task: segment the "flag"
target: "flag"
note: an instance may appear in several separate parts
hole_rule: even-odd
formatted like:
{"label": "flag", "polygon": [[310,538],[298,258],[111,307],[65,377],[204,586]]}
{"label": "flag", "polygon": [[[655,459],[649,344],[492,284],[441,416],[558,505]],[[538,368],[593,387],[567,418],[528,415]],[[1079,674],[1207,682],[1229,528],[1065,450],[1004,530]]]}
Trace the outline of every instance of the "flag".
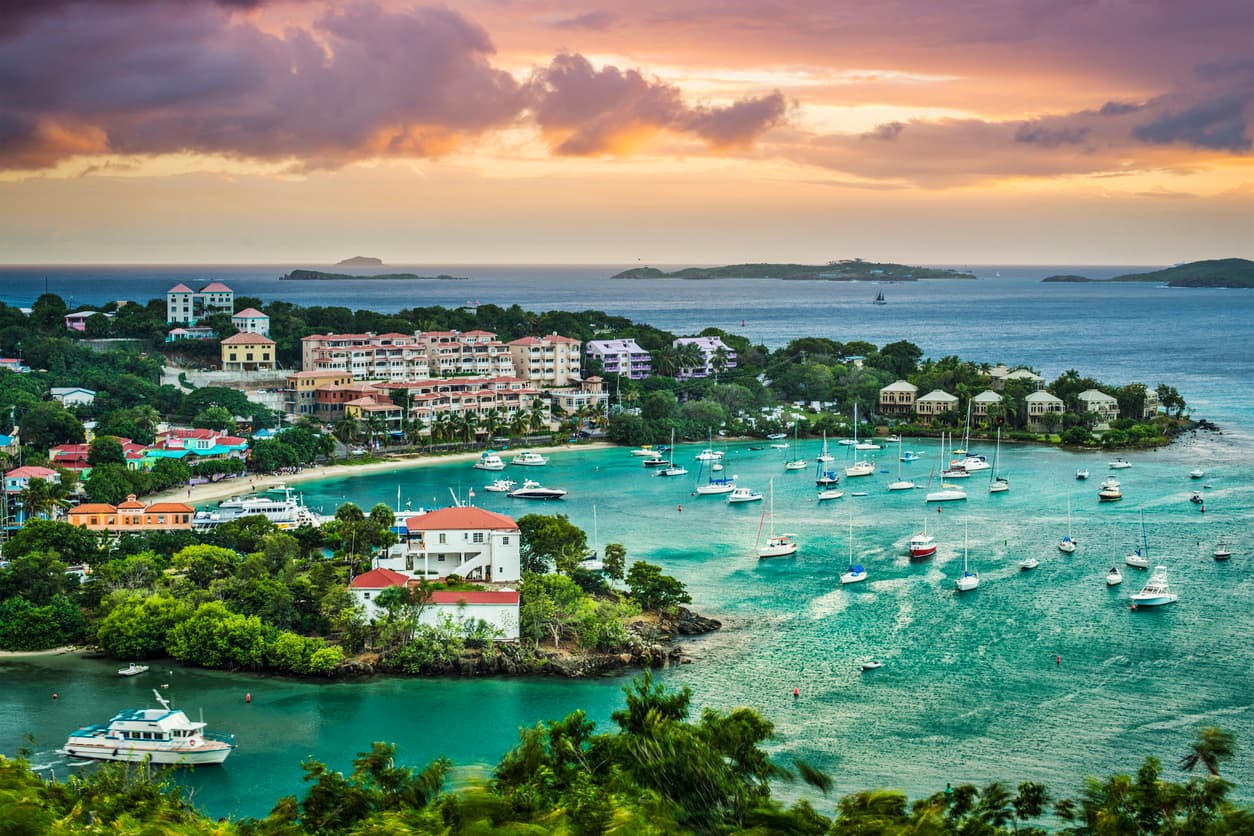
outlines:
{"label": "flag", "polygon": [[475,494],[475,493],[472,487],[471,489],[469,489],[468,495],[470,498],[474,498]]}

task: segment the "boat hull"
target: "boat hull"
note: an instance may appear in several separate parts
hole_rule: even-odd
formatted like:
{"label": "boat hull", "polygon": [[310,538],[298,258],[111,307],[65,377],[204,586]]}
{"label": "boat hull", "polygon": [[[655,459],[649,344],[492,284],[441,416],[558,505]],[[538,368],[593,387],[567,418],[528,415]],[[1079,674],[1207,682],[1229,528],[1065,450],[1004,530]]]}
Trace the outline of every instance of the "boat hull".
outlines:
{"label": "boat hull", "polygon": [[72,738],[60,752],[71,757],[95,760],[111,761],[140,762],[146,759],[155,764],[186,766],[222,764],[234,748],[230,745],[209,740],[195,748],[149,748],[132,745],[119,745],[122,741],[98,740],[79,740]]}
{"label": "boat hull", "polygon": [[1160,606],[1177,602],[1178,598],[1175,594],[1140,595],[1139,593],[1131,596],[1132,604],[1137,607],[1145,607]]}
{"label": "boat hull", "polygon": [[926,495],[926,502],[962,501],[967,499],[967,495],[964,491],[958,490],[942,490],[940,491],[931,492]]}

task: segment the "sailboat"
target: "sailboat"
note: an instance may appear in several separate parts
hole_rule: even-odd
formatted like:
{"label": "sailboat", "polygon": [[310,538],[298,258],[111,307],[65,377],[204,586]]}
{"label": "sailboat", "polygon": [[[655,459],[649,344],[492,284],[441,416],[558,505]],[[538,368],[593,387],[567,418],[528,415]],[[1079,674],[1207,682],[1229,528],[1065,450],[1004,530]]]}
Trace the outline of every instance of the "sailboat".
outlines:
{"label": "sailboat", "polygon": [[597,508],[595,504],[592,506],[593,518],[593,547],[591,553],[584,557],[580,562],[579,567],[588,571],[598,572],[604,570],[604,564],[599,555],[599,535],[597,521]]}
{"label": "sailboat", "polygon": [[[874,464],[867,459],[857,460],[855,455],[855,460],[853,464],[845,468],[845,473],[847,477],[860,477],[872,475],[875,471]],[[853,438],[855,450],[859,449],[857,441],[858,413],[857,403],[855,402],[853,413]]]}
{"label": "sailboat", "polygon": [[1109,586],[1121,585],[1123,578],[1118,566],[1112,566],[1106,576],[1106,584]]}
{"label": "sailboat", "polygon": [[865,581],[867,578],[867,573],[864,567],[859,564],[854,565],[853,558],[853,537],[852,506],[851,504],[849,518],[849,537],[848,541],[849,557],[849,561],[848,570],[840,576],[840,583],[843,585]]}
{"label": "sailboat", "polygon": [[880,305],[886,305],[886,300],[884,294],[881,289],[877,294],[873,301],[873,304]]}
{"label": "sailboat", "polygon": [[1058,543],[1059,550],[1065,553],[1070,554],[1076,550],[1077,544],[1072,536],[1071,515],[1071,508],[1070,497],[1068,497],[1067,510],[1068,508],[1068,532]]}
{"label": "sailboat", "polygon": [[956,587],[959,592],[969,591],[978,587],[980,583],[978,571],[974,571],[969,568],[968,557],[968,545],[967,524],[964,519],[963,573],[956,581]]}
{"label": "sailboat", "polygon": [[886,487],[890,491],[908,490],[915,488],[915,482],[903,479],[902,474],[901,439],[898,438],[899,453],[898,460],[898,472],[896,481],[891,483]]}
{"label": "sailboat", "polygon": [[966,456],[969,449],[969,434],[972,404],[971,400],[968,398],[968,407],[964,430],[964,439],[962,449],[952,449],[951,454],[955,456]]}
{"label": "sailboat", "polygon": [[988,491],[992,493],[1006,492],[1009,488],[1008,480],[1003,476],[999,474],[999,458],[1001,426],[999,425],[997,429],[997,434],[993,465],[990,471],[990,481]]}
{"label": "sailboat", "polygon": [[1141,509],[1140,516],[1141,536],[1142,544],[1140,548],[1135,549],[1134,553],[1128,555],[1124,558],[1126,564],[1135,568],[1148,569],[1149,563],[1148,546],[1145,532],[1143,508]]}
{"label": "sailboat", "polygon": [[736,487],[735,476],[728,477],[720,475],[714,475],[714,467],[718,464],[717,460],[709,463],[711,471],[704,484],[701,480],[702,472],[707,462],[701,462],[697,474],[694,489],[694,495],[721,495],[731,493]]}
{"label": "sailboat", "polygon": [[834,461],[835,457],[829,452],[826,430],[824,430],[821,450],[816,458],[819,463],[828,463]]}
{"label": "sailboat", "polygon": [[[934,502],[967,500],[967,493],[960,488],[946,483],[942,474],[937,491],[929,490],[925,497],[925,501],[929,503]],[[944,462],[944,434],[942,432],[940,442],[940,462]],[[935,465],[932,472],[935,473]]]}
{"label": "sailboat", "polygon": [[[942,433],[942,447],[940,465],[942,468],[941,475],[941,479],[964,479],[969,478],[971,474],[962,465],[962,459],[954,458],[946,467],[943,441],[944,437],[944,433]],[[952,449],[949,454],[956,457],[960,455],[959,451]],[[950,434],[950,441],[951,449],[953,444],[952,434]]]}
{"label": "sailboat", "polygon": [[782,533],[777,535],[774,528],[773,492],[773,479],[768,482],[768,505],[759,526],[758,537],[758,543],[760,543],[763,524],[768,515],[770,521],[769,536],[765,546],[757,546],[757,554],[760,559],[788,556],[797,553],[798,545],[793,534]]}
{"label": "sailboat", "polygon": [[712,443],[712,430],[709,430],[707,438],[707,447],[695,457],[698,462],[717,461],[723,457],[723,453],[714,449]]}
{"label": "sailboat", "polygon": [[681,465],[677,461],[674,454],[675,448],[675,431],[672,427],[670,450],[671,461],[667,466],[657,472],[656,475],[666,477],[671,477],[687,475],[688,471]]}
{"label": "sailboat", "polygon": [[803,458],[799,457],[797,447],[797,436],[799,424],[799,420],[794,420],[794,439],[790,458],[785,461],[784,466],[786,471],[800,470],[807,467],[807,461]]}

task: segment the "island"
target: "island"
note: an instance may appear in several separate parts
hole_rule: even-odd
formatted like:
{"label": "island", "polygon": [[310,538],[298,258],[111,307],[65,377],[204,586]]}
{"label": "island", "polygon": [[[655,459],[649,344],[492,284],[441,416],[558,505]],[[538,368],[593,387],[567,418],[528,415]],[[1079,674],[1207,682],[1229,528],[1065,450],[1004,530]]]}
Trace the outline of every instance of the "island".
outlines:
{"label": "island", "polygon": [[372,266],[383,266],[383,261],[376,257],[355,256],[337,262],[337,266],[353,266],[357,267]]}
{"label": "island", "polygon": [[776,279],[800,281],[886,281],[899,282],[929,279],[975,279],[974,274],[945,268],[931,268],[888,263],[867,262],[861,259],[848,259],[828,262],[824,265],[780,264],[772,263],[740,264],[706,268],[698,267],[686,268],[669,273],[652,267],[633,268],[611,276],[616,279],[682,279],[695,280],[718,279]]}
{"label": "island", "polygon": [[1254,261],[1241,258],[1226,258],[1191,262],[1155,271],[1122,275],[1107,279],[1095,279],[1078,275],[1057,275],[1046,277],[1041,281],[1048,283],[1129,282],[1153,282],[1175,288],[1185,287],[1224,288],[1254,288]]}
{"label": "island", "polygon": [[342,281],[391,280],[425,281],[429,280],[452,281],[465,281],[469,278],[443,274],[432,276],[425,276],[409,273],[380,274],[372,275],[353,275],[302,269],[295,269],[279,278],[280,280],[303,281]]}

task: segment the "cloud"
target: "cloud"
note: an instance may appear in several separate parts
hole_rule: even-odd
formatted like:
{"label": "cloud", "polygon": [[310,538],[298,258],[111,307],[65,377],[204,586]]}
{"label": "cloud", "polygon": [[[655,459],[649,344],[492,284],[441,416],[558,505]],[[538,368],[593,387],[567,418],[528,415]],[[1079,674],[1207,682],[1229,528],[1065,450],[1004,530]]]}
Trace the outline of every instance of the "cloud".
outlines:
{"label": "cloud", "polygon": [[1254,146],[1248,134],[1247,114],[1251,105],[1251,97],[1232,95],[1199,104],[1179,111],[1171,110],[1165,111],[1149,122],[1133,128],[1133,135],[1141,141],[1156,144],[1185,143],[1200,148],[1229,151],[1234,153],[1247,152]]}
{"label": "cloud", "polygon": [[562,30],[580,30],[603,31],[609,29],[618,19],[617,15],[605,10],[597,10],[572,17],[555,21],[550,24],[552,28]]}

